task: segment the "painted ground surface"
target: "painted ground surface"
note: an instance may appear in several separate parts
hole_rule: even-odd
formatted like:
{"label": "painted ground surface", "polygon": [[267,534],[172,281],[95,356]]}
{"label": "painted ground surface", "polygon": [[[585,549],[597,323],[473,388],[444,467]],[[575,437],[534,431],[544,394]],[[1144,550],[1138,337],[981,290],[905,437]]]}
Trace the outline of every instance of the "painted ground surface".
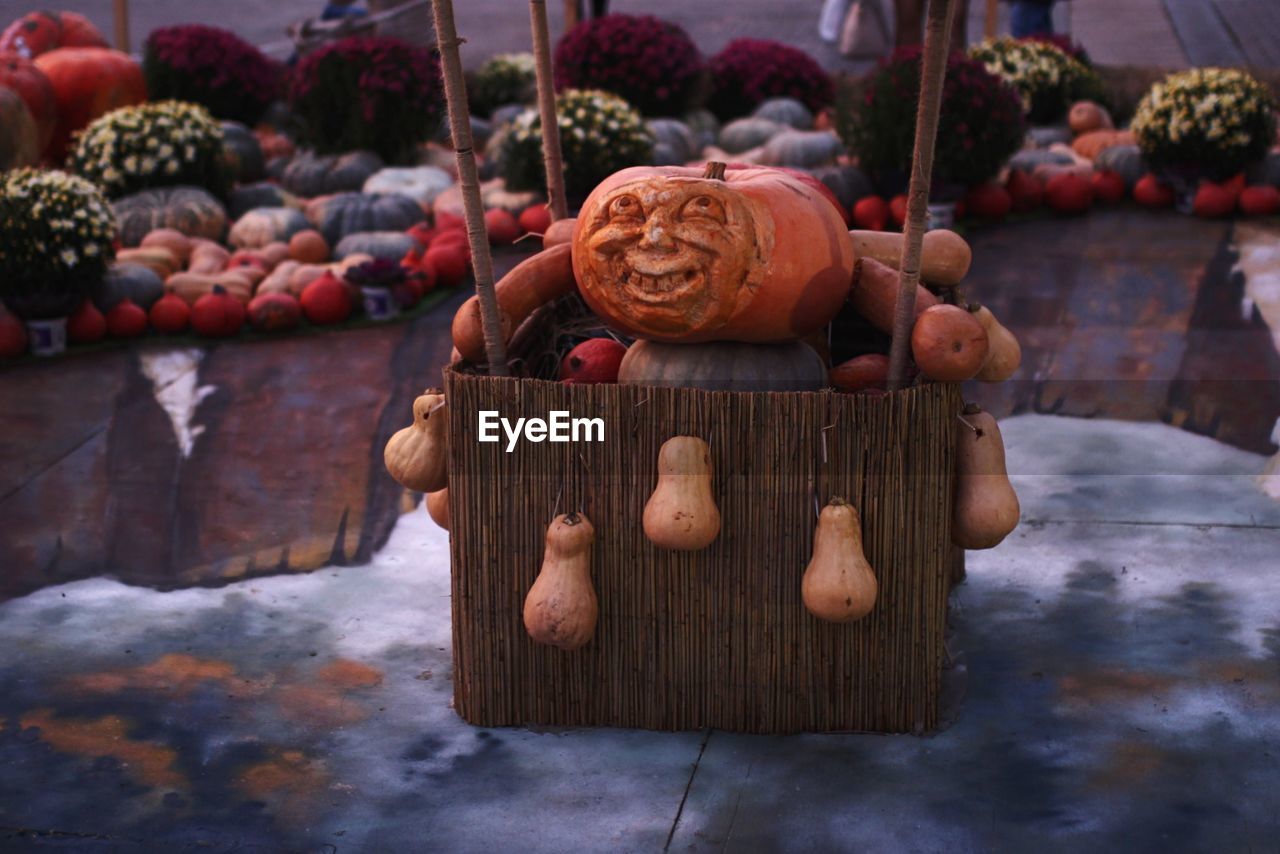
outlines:
{"label": "painted ground surface", "polygon": [[[98,579],[51,587],[0,607],[0,849],[318,851],[428,850],[471,851],[845,850],[928,851],[1043,850],[1264,851],[1280,835],[1280,572],[1280,507],[1259,488],[1265,458],[1166,426],[1025,415],[1003,423],[1026,521],[1000,549],[970,556],[969,579],[953,597],[951,726],[934,737],[837,735],[776,738],[709,732],[478,730],[451,712],[448,538],[418,510],[402,517],[371,565],[162,593]],[[1169,478],[1115,474],[1115,459],[1147,460],[1155,450],[1179,470]]]}

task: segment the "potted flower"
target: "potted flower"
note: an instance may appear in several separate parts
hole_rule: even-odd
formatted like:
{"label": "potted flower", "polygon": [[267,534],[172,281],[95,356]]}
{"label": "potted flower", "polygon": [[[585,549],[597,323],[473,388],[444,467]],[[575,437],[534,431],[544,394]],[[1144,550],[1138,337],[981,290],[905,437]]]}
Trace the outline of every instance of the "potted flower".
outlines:
{"label": "potted flower", "polygon": [[397,297],[396,291],[406,283],[408,273],[400,263],[385,259],[374,259],[354,266],[345,273],[346,280],[361,290],[365,312],[373,320],[391,320],[398,316],[401,302]]}
{"label": "potted flower", "polygon": [[1264,157],[1275,135],[1275,100],[1268,89],[1245,71],[1235,69],[1201,68],[1172,74],[1153,86],[1138,105],[1130,126],[1149,168],[1178,192],[1180,209],[1190,210],[1190,202],[1201,180],[1220,181],[1237,175]]}
{"label": "potted flower", "polygon": [[[1021,146],[1026,127],[1019,94],[977,62],[957,53],[949,57],[943,92],[933,170],[931,224],[944,228],[962,189],[990,180]],[[911,164],[920,78],[921,48],[910,47],[897,50],[871,74],[857,103],[842,103],[837,117],[842,138],[884,195],[892,196],[905,191]]]}
{"label": "potted flower", "polygon": [[969,56],[981,62],[989,72],[1002,78],[1016,89],[1023,99],[1024,109],[1030,122],[1035,125],[1050,125],[1061,122],[1073,102],[1080,100],[1104,101],[1104,90],[1097,73],[1089,66],[1070,55],[1054,43],[1040,40],[1020,40],[1004,37],[986,40],[969,48]]}
{"label": "potted flower", "polygon": [[113,256],[116,225],[111,209],[97,187],[85,180],[63,172],[19,169],[0,177],[0,300],[27,324],[33,353],[48,356],[65,350],[67,316],[76,310],[102,278]]}

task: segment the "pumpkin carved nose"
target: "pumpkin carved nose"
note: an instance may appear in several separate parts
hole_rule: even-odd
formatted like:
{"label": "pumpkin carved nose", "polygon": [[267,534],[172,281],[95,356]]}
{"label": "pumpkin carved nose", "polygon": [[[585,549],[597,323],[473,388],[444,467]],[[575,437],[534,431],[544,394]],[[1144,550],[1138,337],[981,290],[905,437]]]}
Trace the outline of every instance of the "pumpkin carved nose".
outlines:
{"label": "pumpkin carved nose", "polygon": [[670,233],[669,224],[665,217],[654,215],[645,224],[639,246],[646,249],[665,251],[674,251],[676,244]]}

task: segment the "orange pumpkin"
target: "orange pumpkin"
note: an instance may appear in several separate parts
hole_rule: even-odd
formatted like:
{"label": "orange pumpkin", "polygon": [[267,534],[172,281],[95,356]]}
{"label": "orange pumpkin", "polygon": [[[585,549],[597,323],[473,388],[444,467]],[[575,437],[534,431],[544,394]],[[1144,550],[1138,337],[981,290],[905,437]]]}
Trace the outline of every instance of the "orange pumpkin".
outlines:
{"label": "orange pumpkin", "polygon": [[1106,129],[1098,129],[1083,133],[1072,142],[1071,148],[1079,155],[1093,161],[1104,149],[1119,145],[1129,145],[1136,144],[1136,139],[1131,132]]}
{"label": "orange pumpkin", "polygon": [[37,56],[57,48],[72,47],[108,47],[107,42],[100,31],[84,16],[73,12],[59,12],[39,11],[27,14],[12,23],[0,36],[0,50],[12,51],[29,58]]}
{"label": "orange pumpkin", "polygon": [[598,185],[585,202],[573,233],[573,268],[580,292],[591,308],[611,325],[636,337],[672,342],[738,341],[761,342],[793,340],[822,328],[837,313],[850,288],[854,259],[853,245],[840,213],[814,188],[779,170],[749,168],[724,172],[722,164],[709,164],[706,170],[684,167],[636,167],[619,171]]}
{"label": "orange pumpkin", "polygon": [[45,154],[48,159],[60,162],[64,157],[72,134],[103,114],[120,107],[143,103],[147,94],[145,80],[139,64],[126,54],[105,48],[85,47],[81,48],[61,48],[40,55],[34,62],[52,84],[57,105],[57,124]]}
{"label": "orange pumpkin", "polygon": [[6,87],[17,93],[27,106],[36,124],[39,150],[43,151],[47,146],[56,127],[57,115],[56,99],[52,85],[45,74],[30,60],[14,52],[0,52],[0,88]]}
{"label": "orange pumpkin", "polygon": [[159,332],[171,334],[184,331],[190,323],[191,309],[183,299],[175,294],[169,293],[162,297],[153,304],[149,312],[149,322]]}
{"label": "orange pumpkin", "polygon": [[238,334],[245,321],[245,308],[241,301],[232,296],[220,285],[214,285],[211,292],[198,298],[191,310],[191,327],[197,334],[208,337],[230,337]]}
{"label": "orange pumpkin", "polygon": [[39,129],[27,105],[19,94],[0,84],[0,172],[21,167],[37,165],[40,156]]}
{"label": "orange pumpkin", "polygon": [[148,325],[148,315],[146,310],[136,304],[131,299],[125,298],[108,312],[105,317],[107,329],[110,336],[120,338],[138,337],[144,334]]}

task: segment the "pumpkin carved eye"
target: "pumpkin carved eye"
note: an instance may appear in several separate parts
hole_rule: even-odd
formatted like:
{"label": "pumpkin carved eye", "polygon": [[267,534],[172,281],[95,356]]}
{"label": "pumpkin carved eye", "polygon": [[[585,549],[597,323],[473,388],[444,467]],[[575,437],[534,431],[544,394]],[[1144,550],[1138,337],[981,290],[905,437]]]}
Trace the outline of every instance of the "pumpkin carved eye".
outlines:
{"label": "pumpkin carved eye", "polygon": [[696,197],[685,203],[681,211],[681,219],[707,219],[722,223],[726,221],[725,210],[721,202],[709,196],[704,195]]}
{"label": "pumpkin carved eye", "polygon": [[621,195],[609,204],[608,213],[610,221],[627,220],[643,220],[643,212],[639,202],[633,195]]}

